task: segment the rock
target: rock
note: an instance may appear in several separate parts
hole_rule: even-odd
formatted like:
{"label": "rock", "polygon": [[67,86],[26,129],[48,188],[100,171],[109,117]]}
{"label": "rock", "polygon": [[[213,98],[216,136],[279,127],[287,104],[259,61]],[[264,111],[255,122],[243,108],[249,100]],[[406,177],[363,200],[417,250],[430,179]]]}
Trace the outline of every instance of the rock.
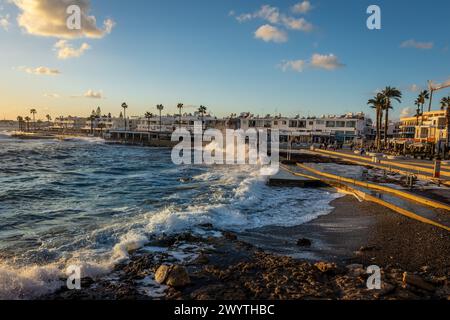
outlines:
{"label": "rock", "polygon": [[213,224],[209,223],[206,223],[198,225],[202,228],[209,229],[209,230],[213,229],[214,225],[213,227]]}
{"label": "rock", "polygon": [[319,262],[314,265],[318,270],[319,270],[324,273],[331,272],[329,271],[334,271],[336,268],[336,264],[332,263],[323,262]]}
{"label": "rock", "polygon": [[306,247],[310,247],[312,245],[312,241],[306,238],[302,238],[297,241],[297,246]]}
{"label": "rock", "polygon": [[421,289],[431,292],[435,292],[435,287],[431,284],[425,281],[424,279],[417,275],[411,274],[407,272],[403,272],[403,285],[406,286],[407,284],[415,287]]}
{"label": "rock", "polygon": [[167,285],[173,287],[178,288],[186,286],[190,284],[191,283],[189,275],[185,267],[177,265],[176,265],[171,268],[171,269],[167,279],[166,282]]}
{"label": "rock", "polygon": [[164,284],[166,281],[170,272],[171,268],[171,266],[165,265],[161,265],[157,270],[155,274],[155,281],[159,283],[160,284]]}
{"label": "rock", "polygon": [[355,277],[358,277],[364,275],[366,272],[362,264],[350,264],[352,265],[347,265],[346,268],[348,270],[349,274]]}
{"label": "rock", "polygon": [[375,297],[378,298],[388,295],[392,293],[396,290],[396,286],[387,282],[383,281],[381,287],[381,289],[375,293]]}
{"label": "rock", "polygon": [[234,234],[230,232],[224,232],[223,235],[225,239],[230,240],[232,241],[237,240],[237,236]]}
{"label": "rock", "polygon": [[194,261],[195,264],[200,264],[205,265],[209,263],[209,259],[208,258],[205,254],[201,253]]}
{"label": "rock", "polygon": [[167,285],[176,288],[180,288],[185,286],[191,283],[190,278],[187,271],[185,267],[177,265],[170,266],[168,265],[161,265],[158,269],[155,274],[155,279],[158,283]]}
{"label": "rock", "polygon": [[362,246],[359,250],[360,252],[364,252],[373,251],[379,249],[375,246]]}
{"label": "rock", "polygon": [[420,269],[423,273],[427,273],[429,270],[429,266],[425,265],[426,266],[422,266]]}
{"label": "rock", "polygon": [[432,278],[432,282],[435,284],[441,285],[445,285],[447,282],[447,278],[448,277],[444,276],[439,277],[433,276]]}

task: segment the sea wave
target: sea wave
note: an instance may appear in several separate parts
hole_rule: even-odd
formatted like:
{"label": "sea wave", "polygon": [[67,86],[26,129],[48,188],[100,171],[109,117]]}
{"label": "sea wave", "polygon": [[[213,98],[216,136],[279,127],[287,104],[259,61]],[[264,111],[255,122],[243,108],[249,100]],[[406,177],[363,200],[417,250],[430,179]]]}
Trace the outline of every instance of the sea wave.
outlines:
{"label": "sea wave", "polygon": [[[63,189],[76,183],[76,190],[88,189],[78,197],[73,192],[69,192],[67,199],[55,201],[54,196],[44,196],[41,201],[25,204],[37,210],[28,213],[46,212],[48,218],[53,217],[63,220],[47,222],[60,227],[53,232],[47,229],[38,246],[33,247],[34,253],[39,258],[26,260],[27,252],[22,250],[20,259],[11,257],[0,259],[0,299],[31,299],[51,293],[65,285],[66,270],[69,265],[81,266],[83,276],[97,278],[107,275],[119,263],[128,260],[130,252],[146,246],[152,238],[188,231],[203,236],[205,232],[201,225],[212,224],[215,230],[243,231],[271,225],[284,226],[300,225],[332,211],[329,203],[339,195],[324,190],[291,188],[273,188],[266,185],[266,178],[257,166],[216,166],[195,168],[166,166],[160,169],[162,155],[151,149],[130,148],[126,158],[134,156],[129,169],[112,177],[98,172],[99,168],[112,168],[117,156],[116,149],[102,146],[102,156],[98,156],[98,147],[90,143],[100,141],[89,139],[81,141],[87,147],[79,148],[84,165],[90,165],[89,171],[95,184],[85,184],[83,180],[57,184]],[[44,154],[63,152],[59,144],[46,147]],[[92,225],[88,219],[90,215],[103,221],[98,225]],[[102,199],[106,202],[99,202],[99,207],[91,207],[90,199]],[[43,183],[54,183],[60,181],[51,179],[43,172]],[[147,157],[154,157],[155,167],[146,168],[153,162],[143,161]],[[135,198],[143,197],[139,202],[130,205],[128,197]],[[88,152],[93,152],[98,163],[94,166]],[[69,205],[76,205],[69,212],[60,211]],[[161,182],[159,189],[155,190],[154,179]],[[159,199],[147,202],[154,194],[158,194]],[[68,151],[78,152],[69,142]],[[109,152],[113,153],[112,159],[105,159]],[[97,189],[96,184],[110,187]],[[60,179],[66,175],[62,173],[55,176]],[[68,167],[63,172],[70,172],[74,168]],[[58,201],[68,201],[58,207]],[[46,261],[46,257],[56,257],[51,261]],[[191,177],[180,182],[180,177]],[[112,164],[106,167],[105,160]],[[146,177],[142,182],[138,176]],[[104,207],[113,203],[115,207]],[[62,160],[55,160],[59,165]],[[144,208],[138,204],[145,203]]]}

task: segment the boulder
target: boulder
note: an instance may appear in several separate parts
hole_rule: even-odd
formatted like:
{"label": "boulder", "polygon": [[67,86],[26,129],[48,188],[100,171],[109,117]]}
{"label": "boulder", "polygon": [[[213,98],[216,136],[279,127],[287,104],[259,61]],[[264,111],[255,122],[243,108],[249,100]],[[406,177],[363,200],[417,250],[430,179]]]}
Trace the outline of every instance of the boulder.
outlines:
{"label": "boulder", "polygon": [[233,233],[229,232],[224,232],[223,235],[225,239],[230,240],[232,241],[237,240],[237,236]]}
{"label": "boulder", "polygon": [[165,265],[161,265],[157,270],[155,274],[155,281],[159,283],[160,284],[164,284],[166,281],[170,272],[171,266]]}
{"label": "boulder", "polygon": [[319,270],[324,273],[328,273],[328,272],[336,270],[336,264],[332,263],[323,262],[319,262],[315,264],[315,267]]}
{"label": "boulder", "polygon": [[184,287],[190,284],[191,282],[189,275],[185,267],[177,265],[176,265],[171,268],[170,272],[166,281],[166,285],[176,288]]}
{"label": "boulder", "polygon": [[430,283],[426,281],[421,277],[404,271],[403,276],[403,286],[410,285],[420,289],[431,292],[435,292],[435,287]]}
{"label": "boulder", "polygon": [[185,267],[177,265],[170,266],[168,265],[161,265],[157,270],[155,274],[155,281],[161,284],[165,284],[171,287],[178,288],[187,286],[191,283],[189,275]]}
{"label": "boulder", "polygon": [[351,276],[357,277],[362,276],[365,274],[366,274],[366,270],[364,268],[362,264],[350,264],[352,265],[347,265],[346,268]]}
{"label": "boulder", "polygon": [[306,247],[310,247],[312,245],[312,241],[306,238],[302,238],[297,241],[297,246]]}

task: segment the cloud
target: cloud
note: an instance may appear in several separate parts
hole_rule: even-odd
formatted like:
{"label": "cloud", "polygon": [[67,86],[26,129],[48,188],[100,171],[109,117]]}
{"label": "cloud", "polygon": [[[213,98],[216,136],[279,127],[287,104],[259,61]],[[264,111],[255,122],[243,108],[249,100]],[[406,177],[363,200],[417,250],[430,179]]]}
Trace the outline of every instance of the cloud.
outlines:
{"label": "cloud", "polygon": [[9,29],[10,23],[9,18],[10,20],[10,15],[8,14],[4,16],[2,15],[0,15],[0,28],[2,28],[6,31],[10,30]]}
{"label": "cloud", "polygon": [[418,42],[413,39],[409,40],[408,40],[401,43],[400,47],[403,48],[412,48],[426,50],[431,49],[434,47],[434,43],[432,42]]}
{"label": "cloud", "polygon": [[268,5],[263,5],[260,9],[260,10],[255,13],[254,16],[268,21],[273,24],[279,23],[280,19],[280,13],[278,8],[276,7],[272,7]]}
{"label": "cloud", "polygon": [[20,70],[29,74],[40,75],[44,75],[53,76],[61,74],[61,73],[59,70],[41,66],[42,67],[32,68],[22,66],[17,68]]}
{"label": "cloud", "polygon": [[408,87],[408,91],[415,93],[421,91],[422,89],[421,87],[416,84],[412,84],[412,85]]}
{"label": "cloud", "polygon": [[287,35],[284,31],[280,30],[276,27],[272,26],[268,24],[265,24],[257,29],[255,32],[255,37],[264,41],[267,42],[274,41],[272,42],[281,43],[285,42],[289,39]]}
{"label": "cloud", "polygon": [[103,97],[103,93],[100,91],[88,90],[84,95],[84,97],[88,98],[97,99],[102,99]]}
{"label": "cloud", "polygon": [[310,63],[312,67],[324,69],[329,70],[333,70],[345,66],[339,62],[337,57],[336,56],[332,54],[326,55],[317,54],[313,54],[312,58],[311,59],[311,63]]}
{"label": "cloud", "polygon": [[60,97],[60,95],[55,93],[46,93],[42,95],[47,98],[52,98],[56,99]]}
{"label": "cloud", "polygon": [[292,12],[300,14],[304,14],[312,10],[313,8],[310,2],[308,1],[304,1],[296,4],[291,8]]}
{"label": "cloud", "polygon": [[303,18],[297,18],[284,14],[280,12],[279,8],[268,5],[263,5],[261,8],[253,13],[245,13],[236,15],[234,11],[228,15],[234,16],[236,20],[240,23],[246,22],[255,19],[260,19],[266,21],[272,25],[282,26],[288,29],[294,30],[298,30],[308,32],[313,29],[313,25],[307,21]]}
{"label": "cloud", "polygon": [[404,108],[403,108],[400,113],[400,117],[403,118],[410,117],[414,112],[414,110],[412,108],[408,107]]}
{"label": "cloud", "polygon": [[[11,0],[20,10],[17,20],[19,25],[28,33],[33,35],[49,37],[55,37],[63,39],[86,38],[101,38],[110,33],[115,25],[114,21],[110,19],[103,20],[103,27],[97,27],[97,20],[95,16],[90,15],[90,0],[73,0],[69,1],[49,0]],[[72,30],[67,27],[66,21],[69,16],[66,12],[68,5],[76,5],[80,7],[81,11],[81,24],[82,28],[79,30]]]}
{"label": "cloud", "polygon": [[241,14],[237,16],[236,15],[236,20],[241,23],[248,21],[252,19],[253,19],[253,18],[252,14]]}
{"label": "cloud", "polygon": [[89,44],[85,43],[81,44],[81,45],[78,49],[74,48],[73,47],[67,40],[60,40],[54,45],[54,49],[57,50],[57,55],[59,59],[67,59],[71,58],[80,57],[86,50],[90,49],[90,48]]}
{"label": "cloud", "polygon": [[312,24],[308,22],[303,18],[295,19],[297,18],[287,17],[283,16],[282,19],[284,25],[288,28],[294,30],[298,30],[308,32],[312,30],[313,29],[313,25]]}
{"label": "cloud", "polygon": [[309,67],[314,68],[319,68],[331,71],[344,66],[344,64],[340,63],[335,55],[331,54],[327,55],[313,54],[309,61],[298,59],[300,60],[285,60],[280,63],[279,66],[284,72],[288,71],[303,72],[305,68]]}
{"label": "cloud", "polygon": [[290,60],[286,61],[283,61],[279,66],[284,72],[289,71],[302,72],[307,63],[303,60]]}

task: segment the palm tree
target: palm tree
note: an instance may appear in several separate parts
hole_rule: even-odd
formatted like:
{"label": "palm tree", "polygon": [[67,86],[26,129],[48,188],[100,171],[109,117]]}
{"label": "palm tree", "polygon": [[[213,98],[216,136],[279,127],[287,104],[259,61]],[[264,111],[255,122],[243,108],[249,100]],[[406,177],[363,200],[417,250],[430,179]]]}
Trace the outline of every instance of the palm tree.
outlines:
{"label": "palm tree", "polygon": [[98,127],[100,130],[100,135],[102,138],[103,134],[103,129],[107,126],[103,123],[101,121],[98,125]]}
{"label": "palm tree", "polygon": [[96,114],[94,110],[92,110],[92,112],[89,118],[90,122],[91,132],[91,134],[94,134],[94,122],[96,118]]}
{"label": "palm tree", "polygon": [[123,103],[122,103],[121,107],[123,108],[124,112],[123,117],[124,115],[124,127],[126,132],[127,130],[127,125],[126,110],[128,107],[128,106],[125,102]]}
{"label": "palm tree", "polygon": [[183,103],[178,103],[177,107],[179,110],[179,128],[181,129],[182,112],[183,107],[184,107]]}
{"label": "palm tree", "polygon": [[203,131],[204,115],[206,113],[207,109],[205,106],[201,105],[200,106],[198,110],[198,111],[201,115],[202,125],[202,129]]}
{"label": "palm tree", "polygon": [[401,103],[402,94],[401,91],[394,87],[387,86],[382,92],[385,98],[385,104],[384,108],[385,112],[385,134],[384,141],[386,146],[387,144],[388,138],[389,116],[389,109],[393,109],[391,101],[393,100],[399,102],[397,103]]}
{"label": "palm tree", "polygon": [[162,111],[164,108],[165,107],[161,104],[159,104],[156,106],[159,111],[159,116],[160,120],[159,127],[159,135],[158,139],[160,139],[160,137],[162,129]]}
{"label": "palm tree", "polygon": [[36,127],[35,116],[37,112],[37,110],[33,108],[33,109],[30,110],[30,114],[32,114],[33,120],[33,130],[36,130]]}
{"label": "palm tree", "polygon": [[25,117],[26,125],[26,131],[29,131],[30,129],[29,123],[31,120],[32,119],[28,116]]}
{"label": "palm tree", "polygon": [[421,104],[421,110],[422,120],[423,122],[424,112],[424,106],[426,102],[430,97],[428,90],[423,90],[419,95],[419,97],[418,97]]}
{"label": "palm tree", "polygon": [[147,118],[148,132],[150,132],[150,121],[152,117],[153,119],[153,114],[150,112],[146,112],[145,115],[146,120]]}
{"label": "palm tree", "polygon": [[48,114],[45,116],[47,120],[47,126],[50,127],[50,122],[52,119],[50,115]]}
{"label": "palm tree", "polygon": [[421,102],[419,97],[414,101],[416,102],[414,102],[417,107],[416,112],[416,124],[418,127],[419,123],[419,118],[421,114],[421,108],[420,110]]}
{"label": "palm tree", "polygon": [[17,118],[19,129],[19,131],[22,131],[23,123],[23,118],[22,116],[18,116]]}
{"label": "palm tree", "polygon": [[375,97],[369,100],[367,104],[369,105],[376,110],[376,142],[377,150],[380,151],[381,141],[381,132],[383,113],[383,109],[385,105],[385,97],[382,93],[378,93]]}
{"label": "palm tree", "polygon": [[445,110],[445,108],[449,108],[450,106],[450,96],[446,97],[444,97],[442,98],[440,104],[441,102],[441,110]]}

